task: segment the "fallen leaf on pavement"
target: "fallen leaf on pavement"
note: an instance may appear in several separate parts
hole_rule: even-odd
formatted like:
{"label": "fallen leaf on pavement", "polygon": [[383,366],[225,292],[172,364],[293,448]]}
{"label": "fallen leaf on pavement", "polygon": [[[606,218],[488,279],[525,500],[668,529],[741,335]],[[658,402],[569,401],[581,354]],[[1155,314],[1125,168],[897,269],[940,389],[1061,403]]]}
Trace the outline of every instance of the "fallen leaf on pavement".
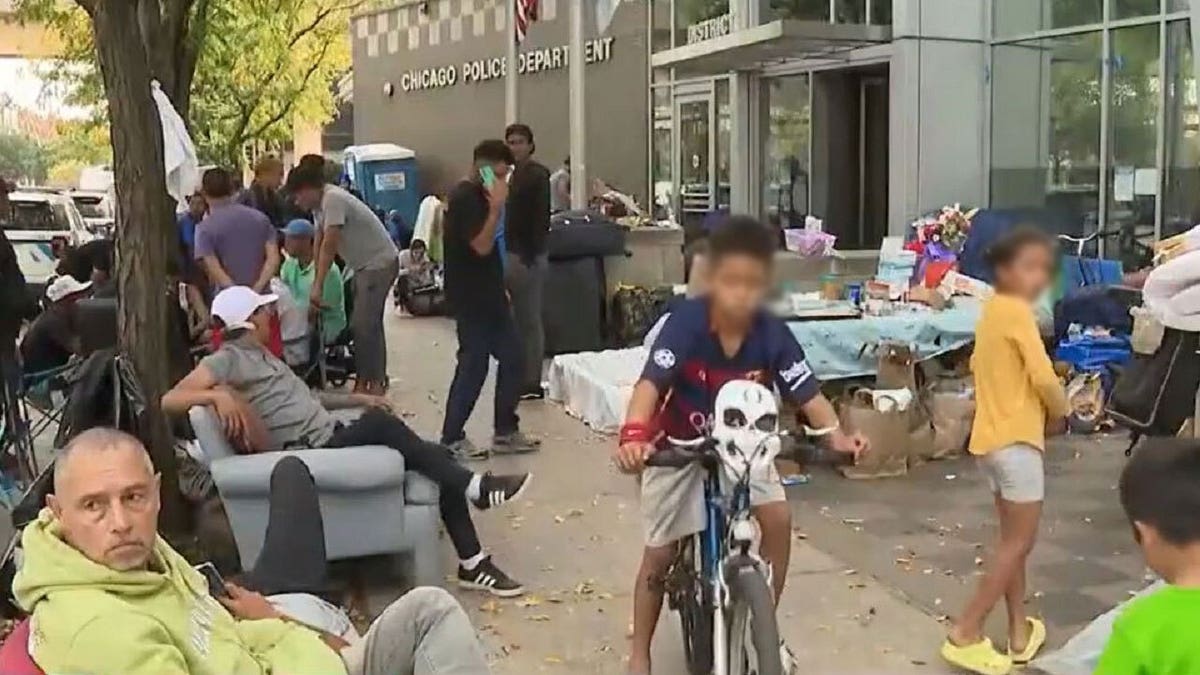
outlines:
{"label": "fallen leaf on pavement", "polygon": [[551,619],[549,615],[543,614],[536,614],[534,615],[530,615],[526,617],[527,620],[537,622],[547,622]]}
{"label": "fallen leaf on pavement", "polygon": [[519,607],[525,608],[538,606],[542,604],[542,599],[535,595],[529,595],[514,603]]}
{"label": "fallen leaf on pavement", "polygon": [[549,664],[562,664],[563,660],[559,657],[555,656],[547,656],[542,660]]}
{"label": "fallen leaf on pavement", "polygon": [[862,525],[864,522],[864,520],[860,518],[843,518],[841,523],[848,525]]}
{"label": "fallen leaf on pavement", "polygon": [[489,600],[480,605],[480,610],[484,612],[496,614],[501,613],[502,610],[499,604],[496,600]]}

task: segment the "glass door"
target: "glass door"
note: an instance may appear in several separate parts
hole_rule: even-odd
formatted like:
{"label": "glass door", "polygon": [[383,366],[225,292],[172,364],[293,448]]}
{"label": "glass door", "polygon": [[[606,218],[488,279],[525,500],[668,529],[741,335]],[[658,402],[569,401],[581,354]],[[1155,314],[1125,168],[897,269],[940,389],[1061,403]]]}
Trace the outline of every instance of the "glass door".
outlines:
{"label": "glass door", "polygon": [[712,132],[714,115],[714,99],[710,89],[707,93],[678,94],[675,99],[675,115],[679,137],[677,158],[678,168],[675,175],[679,176],[679,219],[689,241],[701,233],[703,220],[715,207],[715,165],[713,161],[715,137]]}

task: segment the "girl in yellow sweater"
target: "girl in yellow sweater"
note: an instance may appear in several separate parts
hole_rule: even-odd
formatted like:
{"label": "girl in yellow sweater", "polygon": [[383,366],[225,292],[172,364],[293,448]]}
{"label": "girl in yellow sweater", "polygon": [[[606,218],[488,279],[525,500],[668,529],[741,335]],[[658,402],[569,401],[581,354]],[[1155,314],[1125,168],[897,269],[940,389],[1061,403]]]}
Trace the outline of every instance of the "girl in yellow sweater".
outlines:
{"label": "girl in yellow sweater", "polygon": [[[984,303],[976,332],[976,344],[972,360],[977,406],[969,447],[994,495],[999,521],[999,540],[990,565],[972,599],[953,625],[940,653],[951,664],[982,675],[1005,675],[1016,665],[1029,662],[1044,643],[1046,635],[1044,623],[1026,615],[1024,607],[1026,558],[1033,547],[1039,525],[1045,486],[1043,455],[1046,433],[1061,433],[1068,410],[1066,397],[1038,332],[1033,304],[1052,281],[1055,242],[1041,230],[1020,227],[992,246],[987,255],[994,272],[997,294]],[[1007,653],[1000,653],[983,634],[984,620],[1003,596],[1008,610],[1009,630]]]}

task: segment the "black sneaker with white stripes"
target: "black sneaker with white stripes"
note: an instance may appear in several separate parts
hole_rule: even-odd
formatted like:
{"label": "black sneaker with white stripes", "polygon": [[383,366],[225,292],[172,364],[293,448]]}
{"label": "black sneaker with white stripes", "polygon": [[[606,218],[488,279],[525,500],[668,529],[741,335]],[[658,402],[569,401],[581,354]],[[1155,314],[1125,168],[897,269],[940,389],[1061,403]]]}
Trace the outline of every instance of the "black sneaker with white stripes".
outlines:
{"label": "black sneaker with white stripes", "polygon": [[496,596],[508,598],[518,596],[524,593],[524,587],[499,569],[492,561],[491,556],[487,556],[472,570],[468,570],[460,565],[458,569],[458,584],[461,588],[484,591]]}
{"label": "black sneaker with white stripes", "polygon": [[487,472],[480,478],[479,495],[473,501],[474,505],[481,510],[497,507],[520,498],[523,492],[531,480],[533,474],[509,475],[497,475]]}

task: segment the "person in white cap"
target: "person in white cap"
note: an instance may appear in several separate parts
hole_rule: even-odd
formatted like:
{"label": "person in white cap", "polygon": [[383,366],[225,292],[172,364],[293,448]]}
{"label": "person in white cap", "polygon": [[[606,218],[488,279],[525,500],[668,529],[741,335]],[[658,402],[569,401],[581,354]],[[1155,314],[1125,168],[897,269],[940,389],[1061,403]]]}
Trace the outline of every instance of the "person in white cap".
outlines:
{"label": "person in white cap", "polygon": [[[216,352],[204,358],[195,369],[163,396],[160,404],[167,413],[183,414],[196,405],[212,406],[231,440],[249,452],[302,448],[384,445],[401,452],[408,468],[424,475],[439,485],[441,516],[459,557],[458,582],[461,587],[489,592],[502,598],[523,594],[523,586],[501,571],[482,549],[468,505],[484,510],[518,499],[530,482],[531,474],[501,475],[474,473],[454,460],[447,447],[421,439],[404,421],[391,413],[391,403],[383,396],[334,392],[314,392],[285,364],[265,348],[270,332],[268,306],[277,299],[275,295],[258,293],[248,287],[234,286],[219,292],[212,303],[212,315],[223,323],[227,338]],[[369,409],[358,419],[345,425],[336,421],[327,410],[365,406]]]}
{"label": "person in white cap", "polygon": [[76,306],[76,301],[88,295],[92,287],[92,281],[81,282],[68,274],[57,278],[47,287],[46,296],[51,305],[36,318],[22,340],[21,349],[24,372],[28,374],[45,372],[66,365],[72,356],[81,352]]}

